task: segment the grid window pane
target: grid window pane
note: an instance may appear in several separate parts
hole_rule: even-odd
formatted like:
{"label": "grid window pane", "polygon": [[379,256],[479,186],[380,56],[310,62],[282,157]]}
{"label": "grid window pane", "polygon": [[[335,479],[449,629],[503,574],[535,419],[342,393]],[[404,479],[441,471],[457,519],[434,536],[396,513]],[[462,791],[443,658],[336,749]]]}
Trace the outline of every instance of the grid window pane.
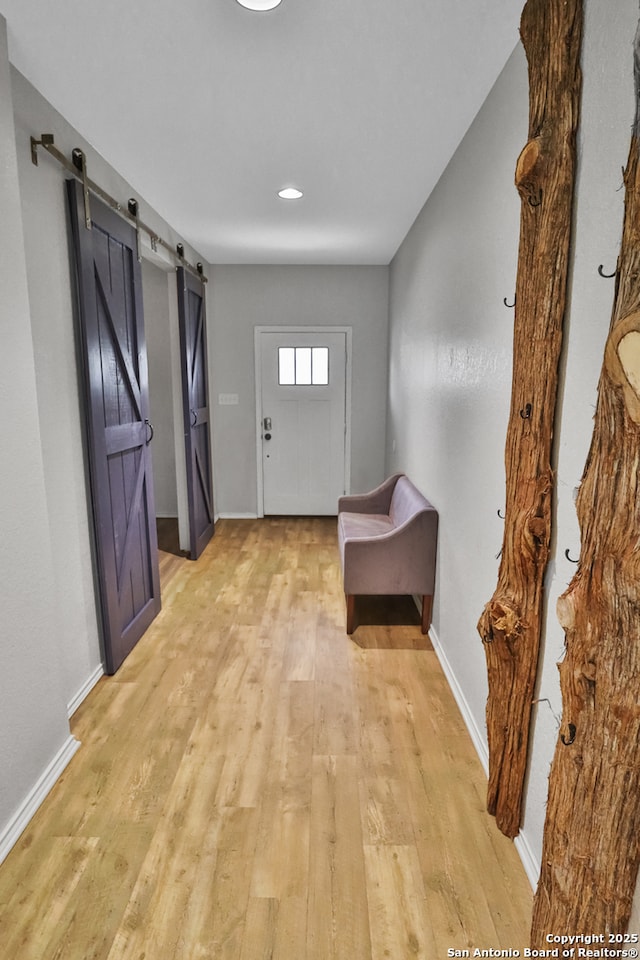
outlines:
{"label": "grid window pane", "polygon": [[327,347],[314,347],[312,350],[312,383],[315,385],[328,385],[329,381],[329,351]]}
{"label": "grid window pane", "polygon": [[329,385],[329,347],[278,347],[278,385]]}
{"label": "grid window pane", "polygon": [[298,385],[309,385],[312,383],[311,372],[311,347],[297,347],[295,361],[295,383]]}
{"label": "grid window pane", "polygon": [[278,364],[279,377],[278,379],[279,385],[293,385],[296,383],[295,374],[295,348],[291,347],[279,347]]}

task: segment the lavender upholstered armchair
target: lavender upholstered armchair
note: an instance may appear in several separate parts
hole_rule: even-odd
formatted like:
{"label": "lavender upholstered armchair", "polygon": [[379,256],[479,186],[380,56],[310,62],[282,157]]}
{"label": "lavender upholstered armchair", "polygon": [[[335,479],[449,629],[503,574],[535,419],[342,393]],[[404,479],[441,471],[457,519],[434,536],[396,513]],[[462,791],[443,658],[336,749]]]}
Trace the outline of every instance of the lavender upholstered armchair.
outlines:
{"label": "lavender upholstered armchair", "polygon": [[422,632],[427,634],[430,624],[435,579],[438,513],[404,474],[395,474],[368,494],[340,497],[338,507],[338,537],[347,607],[347,634],[354,633],[355,595],[395,595],[416,594],[422,597]]}

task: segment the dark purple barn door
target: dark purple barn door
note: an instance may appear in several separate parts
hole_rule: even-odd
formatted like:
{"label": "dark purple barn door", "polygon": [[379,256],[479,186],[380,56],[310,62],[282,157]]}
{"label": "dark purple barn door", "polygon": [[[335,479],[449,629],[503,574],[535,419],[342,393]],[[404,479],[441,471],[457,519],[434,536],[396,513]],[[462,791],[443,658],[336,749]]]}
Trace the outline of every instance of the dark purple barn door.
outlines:
{"label": "dark purple barn door", "polygon": [[136,230],[96,198],[91,199],[92,230],[85,227],[82,187],[75,179],[67,182],[78,284],[79,341],[83,373],[88,443],[88,456],[106,670],[114,674],[161,608],[150,446],[153,430],[149,415],[147,366],[143,321],[141,274],[136,252]]}
{"label": "dark purple barn door", "polygon": [[184,420],[190,536],[190,558],[196,560],[214,533],[213,490],[211,460],[208,391],[206,323],[203,282],[180,267],[177,272]]}

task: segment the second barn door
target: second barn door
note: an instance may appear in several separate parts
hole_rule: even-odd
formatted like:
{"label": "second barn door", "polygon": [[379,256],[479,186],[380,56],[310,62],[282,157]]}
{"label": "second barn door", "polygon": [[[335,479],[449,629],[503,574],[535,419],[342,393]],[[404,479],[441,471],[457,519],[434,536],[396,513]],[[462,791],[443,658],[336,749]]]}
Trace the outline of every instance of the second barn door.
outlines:
{"label": "second barn door", "polygon": [[192,560],[197,559],[214,533],[214,514],[207,365],[207,346],[204,286],[201,280],[180,266],[177,275],[184,423],[189,525],[189,552]]}

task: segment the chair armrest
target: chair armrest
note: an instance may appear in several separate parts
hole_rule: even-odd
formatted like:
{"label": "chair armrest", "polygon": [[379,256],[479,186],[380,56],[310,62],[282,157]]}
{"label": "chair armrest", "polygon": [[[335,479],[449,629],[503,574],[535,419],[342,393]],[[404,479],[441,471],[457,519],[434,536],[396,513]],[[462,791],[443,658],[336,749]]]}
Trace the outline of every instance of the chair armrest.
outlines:
{"label": "chair armrest", "polygon": [[403,474],[399,473],[390,477],[372,491],[361,495],[348,495],[340,497],[338,503],[338,512],[345,512],[389,515],[391,500],[397,481]]}
{"label": "chair armrest", "polygon": [[346,539],[342,545],[342,555],[344,586],[346,594],[401,594],[406,593],[433,594],[436,566],[438,515],[436,509],[427,509],[416,514],[399,527],[378,536]]}

